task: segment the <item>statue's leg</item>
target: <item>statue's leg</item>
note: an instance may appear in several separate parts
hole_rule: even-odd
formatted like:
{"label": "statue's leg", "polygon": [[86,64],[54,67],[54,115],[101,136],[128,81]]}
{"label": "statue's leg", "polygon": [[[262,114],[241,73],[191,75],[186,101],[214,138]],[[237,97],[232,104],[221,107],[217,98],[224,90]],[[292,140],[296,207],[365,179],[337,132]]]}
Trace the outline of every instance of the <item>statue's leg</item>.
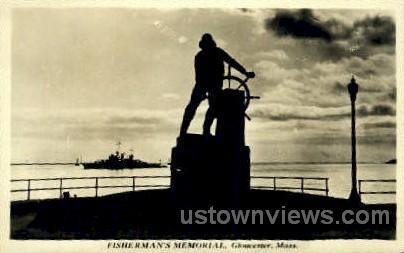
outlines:
{"label": "statue's leg", "polygon": [[205,92],[199,88],[195,87],[192,92],[191,98],[189,103],[188,104],[185,109],[181,126],[180,131],[180,135],[182,135],[186,134],[191,122],[194,117],[196,113],[196,111],[201,102],[205,99]]}
{"label": "statue's leg", "polygon": [[206,114],[203,126],[203,134],[206,135],[211,135],[211,127],[215,118],[217,117],[217,102],[218,92],[211,92],[209,95],[208,99],[209,103],[209,107],[206,113]]}
{"label": "statue's leg", "polygon": [[203,135],[211,135],[211,127],[213,123],[215,116],[213,111],[211,107],[209,107],[206,113],[204,122],[203,127]]}

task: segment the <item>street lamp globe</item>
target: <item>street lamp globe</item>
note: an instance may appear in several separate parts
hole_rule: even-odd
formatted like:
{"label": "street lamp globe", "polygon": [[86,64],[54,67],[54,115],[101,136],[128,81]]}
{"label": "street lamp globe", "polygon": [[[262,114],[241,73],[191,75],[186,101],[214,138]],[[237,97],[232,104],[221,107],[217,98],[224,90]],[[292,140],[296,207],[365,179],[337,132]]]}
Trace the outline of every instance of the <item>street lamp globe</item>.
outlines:
{"label": "street lamp globe", "polygon": [[350,94],[351,100],[351,101],[355,101],[356,100],[356,96],[358,92],[359,88],[358,84],[357,84],[355,79],[353,75],[350,82],[348,85],[348,90]]}

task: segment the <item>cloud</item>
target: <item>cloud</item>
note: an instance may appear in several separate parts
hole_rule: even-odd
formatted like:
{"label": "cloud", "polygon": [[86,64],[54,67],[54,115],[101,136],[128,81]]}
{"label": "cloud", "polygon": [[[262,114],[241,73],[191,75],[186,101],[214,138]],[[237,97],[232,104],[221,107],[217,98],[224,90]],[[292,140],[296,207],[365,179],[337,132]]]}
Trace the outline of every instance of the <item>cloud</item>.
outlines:
{"label": "cloud", "polygon": [[395,110],[393,106],[386,104],[378,104],[370,107],[368,106],[363,105],[358,108],[357,111],[358,116],[384,116],[388,115],[393,116],[395,115]]}
{"label": "cloud", "polygon": [[[269,120],[277,121],[300,120],[337,120],[350,117],[351,115],[350,106],[334,107],[303,106],[295,105],[291,105],[273,104],[270,103],[266,104],[255,105],[248,113],[251,117]],[[382,116],[395,116],[395,110],[392,106],[387,104],[367,105],[359,105],[357,109],[357,117]]]}
{"label": "cloud", "polygon": [[239,8],[238,10],[244,13],[249,13],[253,12],[253,10],[248,8]]}
{"label": "cloud", "polygon": [[[325,145],[328,149],[332,145],[344,145],[344,152],[349,149],[350,139],[349,131],[343,135],[327,136],[320,133],[319,136],[302,137],[302,138],[296,141],[296,143],[304,144],[319,145]],[[375,152],[375,145],[385,144],[389,147],[393,147],[396,141],[396,137],[394,133],[389,133],[385,134],[372,134],[374,135],[369,134],[365,136],[357,136],[357,145],[370,145],[371,150],[373,155],[378,155],[378,152]],[[369,157],[373,162],[374,157]]]}
{"label": "cloud", "polygon": [[180,110],[124,110],[109,108],[111,109],[98,109],[64,110],[53,111],[37,110],[33,109],[25,110],[13,116],[12,125],[12,133],[14,137],[26,137],[39,139],[43,138],[58,139],[65,139],[68,137],[72,139],[82,140],[127,138],[128,139],[138,137],[146,138],[155,135],[176,133],[179,124],[180,114]]}
{"label": "cloud", "polygon": [[324,20],[324,15],[316,15],[311,9],[301,9],[296,11],[282,10],[278,10],[274,17],[267,18],[265,22],[265,27],[267,31],[273,31],[277,36],[282,37],[288,36],[300,39],[319,39],[327,42],[342,41],[347,40],[351,42],[350,44],[369,45],[378,46],[395,44],[395,25],[394,21],[391,17],[378,15],[372,17],[368,16],[356,21],[352,24],[348,24],[342,20],[332,17]]}
{"label": "cloud", "polygon": [[254,64],[254,66],[258,73],[258,75],[269,81],[273,83],[278,83],[286,79],[290,79],[295,77],[301,73],[301,71],[297,69],[290,69],[279,66],[278,64],[272,61],[267,60],[263,60],[258,62]]}
{"label": "cloud", "polygon": [[396,89],[394,86],[393,89],[387,94],[390,99],[394,101],[396,101],[396,95],[397,97],[396,93]]}
{"label": "cloud", "polygon": [[[370,93],[386,93],[386,90],[381,86],[369,86],[365,85],[367,86],[361,86],[360,88],[360,92],[363,93],[363,92]],[[345,94],[347,91],[347,84],[344,84],[338,81],[334,84],[333,90],[337,93],[341,94]],[[394,95],[394,90],[391,91],[386,94],[390,99],[394,101],[395,100]]]}
{"label": "cloud", "polygon": [[367,17],[362,20],[356,21],[353,25],[352,30],[352,34],[355,39],[361,40],[373,45],[379,46],[380,45],[395,45],[395,26],[394,22],[391,17],[383,16],[376,16],[374,17]]}
{"label": "cloud", "polygon": [[395,77],[395,56],[384,54],[377,54],[365,59],[357,57],[344,58],[336,62],[332,61],[318,62],[300,68],[267,60],[262,60],[256,63],[255,69],[258,75],[264,79],[260,85],[254,86],[260,88],[261,101],[269,103],[274,103],[286,105],[308,106],[325,107],[340,107],[349,105],[349,99],[347,87],[353,73],[359,86],[358,104],[367,104],[371,105],[380,104],[380,100],[394,107],[396,82]]}
{"label": "cloud", "polygon": [[255,117],[263,119],[268,119],[276,121],[282,121],[299,119],[312,120],[318,120],[328,118],[348,116],[349,114],[349,107],[325,108],[313,106],[299,106],[293,105],[271,104],[262,104],[258,106],[256,105],[248,114],[254,118]]}
{"label": "cloud", "polygon": [[384,122],[367,123],[363,124],[363,128],[367,129],[380,128],[394,128],[396,127],[396,123],[392,121],[382,121]]}
{"label": "cloud", "polygon": [[287,54],[284,50],[280,50],[276,49],[278,50],[274,50],[263,52],[259,52],[257,55],[258,57],[267,58],[269,59],[281,61],[288,60],[289,58]]}
{"label": "cloud", "polygon": [[291,36],[297,38],[317,38],[322,39],[326,41],[332,41],[332,36],[330,32],[324,25],[320,23],[314,15],[312,11],[308,9],[303,9],[296,12],[286,11],[282,10],[277,13],[274,18],[267,19],[265,25],[266,29],[275,31],[278,36]]}

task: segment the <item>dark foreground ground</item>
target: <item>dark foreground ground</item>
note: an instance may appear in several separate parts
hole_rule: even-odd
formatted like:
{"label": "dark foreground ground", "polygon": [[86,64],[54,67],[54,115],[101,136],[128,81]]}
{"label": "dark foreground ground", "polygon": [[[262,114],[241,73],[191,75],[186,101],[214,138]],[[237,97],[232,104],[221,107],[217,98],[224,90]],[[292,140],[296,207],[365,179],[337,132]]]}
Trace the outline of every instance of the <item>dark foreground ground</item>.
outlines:
{"label": "dark foreground ground", "polygon": [[[269,209],[273,211],[277,209],[288,211],[294,209],[299,211],[304,210],[328,209],[334,212],[334,221],[341,220],[341,212],[346,209],[357,210],[388,210],[390,214],[389,219],[389,225],[356,224],[346,225],[335,223],[330,225],[320,224],[315,225],[293,224],[284,225],[279,217],[277,224],[269,224],[268,220],[264,217],[265,224],[245,225],[239,224],[189,225],[180,223],[180,208],[170,197],[169,190],[150,190],[144,191],[123,193],[94,198],[80,198],[64,200],[54,199],[50,200],[24,201],[11,202],[11,239],[18,239],[298,239],[302,240],[319,239],[352,239],[356,238],[373,239],[395,239],[396,206],[391,204],[379,205],[367,205],[353,206],[346,200],[313,195],[278,191],[252,190],[244,200],[235,209]],[[210,204],[198,207],[205,210],[209,209]],[[195,205],[189,204],[195,210]],[[215,209],[224,209],[222,206]]]}

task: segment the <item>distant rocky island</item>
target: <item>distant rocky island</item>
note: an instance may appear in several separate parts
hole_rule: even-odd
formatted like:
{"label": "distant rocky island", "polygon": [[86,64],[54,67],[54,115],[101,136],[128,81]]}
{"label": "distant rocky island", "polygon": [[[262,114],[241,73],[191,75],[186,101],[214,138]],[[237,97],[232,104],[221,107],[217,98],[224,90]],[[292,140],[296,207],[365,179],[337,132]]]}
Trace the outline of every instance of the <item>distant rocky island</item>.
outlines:
{"label": "distant rocky island", "polygon": [[396,164],[397,163],[397,159],[392,159],[388,161],[387,160],[386,164]]}

